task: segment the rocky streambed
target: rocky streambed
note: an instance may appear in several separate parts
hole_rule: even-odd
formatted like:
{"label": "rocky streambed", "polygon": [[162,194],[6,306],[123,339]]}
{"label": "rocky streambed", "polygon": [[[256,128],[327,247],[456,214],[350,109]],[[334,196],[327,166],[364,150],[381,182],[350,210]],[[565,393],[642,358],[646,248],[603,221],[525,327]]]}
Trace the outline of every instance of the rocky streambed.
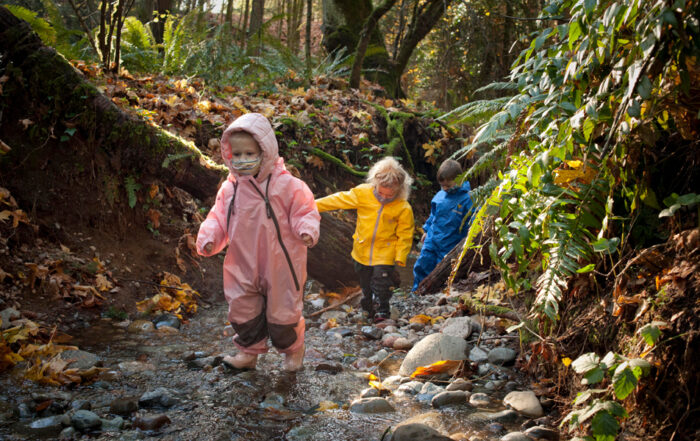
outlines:
{"label": "rocky streambed", "polygon": [[[70,367],[88,368],[99,365],[105,369],[94,383],[68,388],[39,385],[24,379],[22,363],[0,377],[0,438],[10,440],[65,439],[272,440],[491,440],[522,441],[559,439],[552,400],[528,389],[528,380],[512,366],[519,352],[517,334],[506,334],[494,319],[476,316],[444,318],[455,315],[455,299],[438,301],[441,295],[420,297],[397,295],[392,299],[392,319],[378,324],[367,323],[357,309],[348,305],[309,317],[323,302],[308,302],[305,369],[295,374],[281,372],[282,356],[273,351],[261,357],[256,371],[232,372],[221,363],[223,355],[233,352],[224,304],[211,305],[184,323],[169,314],[135,320],[101,319],[73,332],[80,350],[62,354],[62,358],[72,360]],[[411,378],[414,369],[443,360],[465,360],[447,371]],[[420,313],[433,320],[409,320]]]}

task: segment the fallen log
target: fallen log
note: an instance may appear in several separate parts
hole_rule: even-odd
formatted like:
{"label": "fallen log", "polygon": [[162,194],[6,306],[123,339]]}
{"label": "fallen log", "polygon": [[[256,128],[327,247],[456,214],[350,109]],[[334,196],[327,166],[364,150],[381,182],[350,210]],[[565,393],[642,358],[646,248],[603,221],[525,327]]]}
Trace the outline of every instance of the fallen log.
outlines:
{"label": "fallen log", "polygon": [[317,280],[329,288],[334,289],[344,286],[358,285],[358,281],[350,255],[353,244],[352,236],[354,232],[354,226],[352,222],[341,220],[327,213],[322,213],[321,232],[318,244],[309,250],[307,267],[310,278]]}
{"label": "fallen log", "polygon": [[[464,245],[465,238],[452,249],[426,278],[422,280],[415,292],[419,295],[429,294],[439,292],[445,285],[454,265],[460,254]],[[490,242],[490,237],[485,237],[481,234],[475,238],[475,243],[480,245],[477,248],[469,249],[462,260],[461,264],[456,274],[455,281],[465,277],[469,272],[476,271],[483,271],[487,269],[491,266],[491,261],[488,249]]]}

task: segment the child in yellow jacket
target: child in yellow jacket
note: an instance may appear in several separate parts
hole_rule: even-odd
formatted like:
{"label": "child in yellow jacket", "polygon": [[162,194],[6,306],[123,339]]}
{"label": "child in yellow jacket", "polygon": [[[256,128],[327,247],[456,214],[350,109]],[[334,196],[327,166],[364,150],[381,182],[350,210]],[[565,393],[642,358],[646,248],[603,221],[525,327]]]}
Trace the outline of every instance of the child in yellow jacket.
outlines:
{"label": "child in yellow jacket", "polygon": [[[377,321],[389,318],[391,291],[394,269],[394,265],[405,266],[412,243],[414,228],[414,219],[412,209],[407,200],[412,179],[394,158],[387,157],[377,162],[370,170],[366,182],[347,191],[337,193],[315,200],[319,212],[341,209],[357,209],[357,222],[353,238],[354,242],[351,255],[355,262],[355,269],[358,274],[363,294],[361,304],[364,310]],[[378,312],[375,317],[374,298],[379,302]]]}

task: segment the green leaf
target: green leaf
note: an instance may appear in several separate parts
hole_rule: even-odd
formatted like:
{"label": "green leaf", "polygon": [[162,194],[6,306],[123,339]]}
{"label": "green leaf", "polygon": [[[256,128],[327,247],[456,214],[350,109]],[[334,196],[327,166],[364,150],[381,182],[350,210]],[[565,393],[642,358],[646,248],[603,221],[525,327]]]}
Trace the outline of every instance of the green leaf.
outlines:
{"label": "green leaf", "polygon": [[638,331],[642,337],[649,346],[654,346],[660,337],[661,333],[660,329],[652,324],[647,324]]}
{"label": "green leaf", "polygon": [[592,272],[595,268],[595,264],[591,263],[577,270],[576,272],[580,274]]}
{"label": "green leaf", "polygon": [[637,378],[629,367],[629,362],[624,362],[618,366],[613,377],[613,384],[615,396],[622,401],[634,390],[637,385]]}
{"label": "green leaf", "polygon": [[598,383],[602,381],[605,375],[603,370],[598,366],[585,374],[583,381],[582,379],[582,384],[589,385]]}
{"label": "green leaf", "polygon": [[590,117],[589,119],[586,119],[583,125],[583,134],[586,141],[589,141],[592,133],[595,127],[595,124]]}
{"label": "green leaf", "polygon": [[595,8],[597,1],[598,0],[584,0],[584,4],[585,12],[588,14],[592,12]]}
{"label": "green leaf", "polygon": [[629,364],[631,368],[633,373],[638,380],[645,376],[650,372],[651,368],[651,364],[647,361],[643,359],[637,358],[629,361]]}
{"label": "green leaf", "polygon": [[581,26],[578,21],[574,21],[569,27],[568,38],[569,50],[573,50],[574,45],[578,39],[582,34]]}
{"label": "green leaf", "polygon": [[700,202],[700,196],[699,196],[694,193],[689,193],[678,197],[677,202],[679,204],[683,205],[688,206],[696,204]]}
{"label": "green leaf", "polygon": [[571,366],[576,373],[585,373],[594,369],[599,366],[600,360],[599,356],[592,352],[582,355],[572,362]]}
{"label": "green leaf", "polygon": [[661,211],[658,216],[659,218],[668,217],[672,217],[675,213],[675,212],[681,208],[681,205],[677,203],[673,205],[668,208]]}
{"label": "green leaf", "polygon": [[637,101],[636,99],[631,101],[629,106],[627,110],[627,112],[631,117],[638,118],[641,116],[641,106],[638,100]]}
{"label": "green leaf", "polygon": [[606,411],[599,411],[593,418],[591,422],[591,431],[596,441],[614,441],[620,427],[618,421]]}
{"label": "green leaf", "polygon": [[652,83],[646,75],[643,75],[637,86],[637,91],[642,99],[649,99],[651,96],[652,87]]}

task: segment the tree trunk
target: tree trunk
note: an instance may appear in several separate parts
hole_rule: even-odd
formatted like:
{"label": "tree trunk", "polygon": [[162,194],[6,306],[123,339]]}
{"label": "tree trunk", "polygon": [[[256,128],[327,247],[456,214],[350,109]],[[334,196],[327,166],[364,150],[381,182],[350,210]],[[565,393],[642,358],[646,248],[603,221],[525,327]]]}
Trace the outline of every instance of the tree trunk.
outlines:
{"label": "tree trunk", "polygon": [[306,17],[305,40],[305,61],[306,75],[307,81],[311,79],[312,62],[311,57],[311,46],[312,12],[313,0],[306,0]]}
{"label": "tree trunk", "polygon": [[350,255],[353,244],[352,236],[354,232],[354,227],[353,223],[338,219],[327,213],[322,213],[321,234],[318,244],[309,250],[307,266],[309,277],[322,283],[329,288],[334,289],[344,286],[356,285],[358,281],[354,268],[353,260]]}
{"label": "tree trunk", "polygon": [[389,11],[396,1],[397,0],[385,0],[383,4],[374,9],[365,23],[355,52],[355,60],[352,68],[349,87],[354,88],[359,88],[361,77],[361,69],[365,54],[372,34],[376,29],[378,22],[385,13]]}
{"label": "tree trunk", "polygon": [[[464,239],[452,249],[426,278],[422,280],[416,292],[419,295],[436,293],[440,291],[445,285],[450,275],[454,263],[461,253],[465,239]],[[479,271],[483,271],[487,269],[491,266],[491,261],[488,249],[490,242],[490,238],[484,238],[480,234],[474,241],[482,245],[477,249],[472,249],[468,250],[462,261],[455,278],[455,281],[468,275],[469,272]]]}
{"label": "tree trunk", "polygon": [[252,0],[252,9],[250,15],[250,22],[248,30],[248,36],[251,40],[255,35],[261,28],[263,23],[264,7],[264,0]]}

